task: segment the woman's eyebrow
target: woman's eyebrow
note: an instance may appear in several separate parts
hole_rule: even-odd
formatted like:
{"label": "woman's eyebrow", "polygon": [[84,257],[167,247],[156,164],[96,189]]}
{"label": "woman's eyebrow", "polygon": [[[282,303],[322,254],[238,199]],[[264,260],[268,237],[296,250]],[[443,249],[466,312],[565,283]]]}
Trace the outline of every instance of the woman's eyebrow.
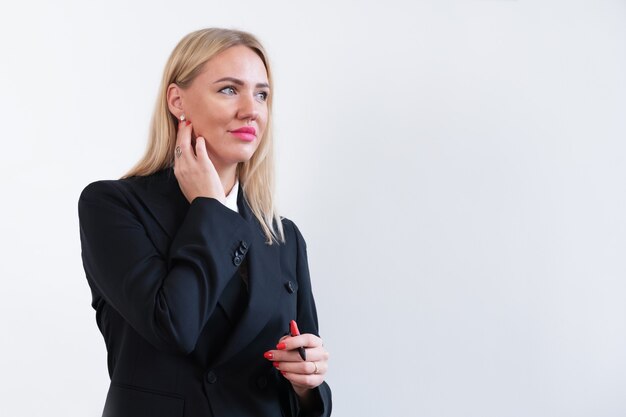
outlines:
{"label": "woman's eyebrow", "polygon": [[[214,83],[217,83],[227,81],[242,86],[245,84],[242,80],[236,78],[230,77],[225,77],[215,81]],[[258,88],[269,88],[269,84],[265,83],[257,83],[256,86]]]}

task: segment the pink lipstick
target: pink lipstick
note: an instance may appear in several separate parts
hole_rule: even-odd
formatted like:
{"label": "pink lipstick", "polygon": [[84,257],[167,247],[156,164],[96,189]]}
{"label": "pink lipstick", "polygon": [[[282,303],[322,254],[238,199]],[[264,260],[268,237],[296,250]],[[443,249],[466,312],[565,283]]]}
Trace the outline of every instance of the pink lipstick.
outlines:
{"label": "pink lipstick", "polygon": [[235,130],[231,130],[230,133],[234,135],[236,137],[242,140],[247,141],[253,141],[256,137],[256,130],[254,127],[250,126],[245,126]]}

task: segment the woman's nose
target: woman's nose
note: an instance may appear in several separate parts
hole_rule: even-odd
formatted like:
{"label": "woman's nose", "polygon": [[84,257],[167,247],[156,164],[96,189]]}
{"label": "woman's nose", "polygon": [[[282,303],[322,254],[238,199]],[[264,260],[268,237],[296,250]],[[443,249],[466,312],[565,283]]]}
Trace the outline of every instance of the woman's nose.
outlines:
{"label": "woman's nose", "polygon": [[257,106],[258,104],[253,96],[242,96],[238,112],[238,118],[243,119],[252,119],[252,120],[256,119],[259,113]]}

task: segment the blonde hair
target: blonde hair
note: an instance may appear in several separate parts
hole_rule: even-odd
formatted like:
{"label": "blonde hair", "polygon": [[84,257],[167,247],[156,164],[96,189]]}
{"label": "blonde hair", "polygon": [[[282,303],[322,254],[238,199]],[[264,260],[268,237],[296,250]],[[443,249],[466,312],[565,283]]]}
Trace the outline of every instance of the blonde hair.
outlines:
{"label": "blonde hair", "polygon": [[[182,88],[188,87],[201,72],[205,63],[214,56],[233,46],[243,45],[248,47],[258,54],[265,66],[270,86],[273,86],[271,70],[266,52],[258,40],[251,34],[241,31],[217,28],[209,28],[193,32],[184,37],[174,49],[166,64],[150,126],[148,145],[145,154],[137,164],[121,178],[150,175],[160,170],[173,166],[178,120],[169,110],[167,102],[167,88],[173,82]],[[258,220],[270,245],[274,241],[284,242],[284,234],[281,221],[276,209],[274,199],[274,170],[272,124],[272,93],[267,99],[268,113],[266,128],[258,147],[250,160],[240,163],[237,169],[240,185],[253,214]]]}

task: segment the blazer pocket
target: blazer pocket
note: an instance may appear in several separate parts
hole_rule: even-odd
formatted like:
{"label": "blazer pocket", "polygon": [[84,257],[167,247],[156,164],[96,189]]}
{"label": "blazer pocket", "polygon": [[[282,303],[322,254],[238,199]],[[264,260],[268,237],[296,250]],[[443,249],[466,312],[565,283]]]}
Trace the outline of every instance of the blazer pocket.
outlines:
{"label": "blazer pocket", "polygon": [[137,387],[115,383],[111,383],[106,400],[102,417],[178,417],[183,416],[184,408],[184,401],[183,397],[173,394],[161,393]]}

